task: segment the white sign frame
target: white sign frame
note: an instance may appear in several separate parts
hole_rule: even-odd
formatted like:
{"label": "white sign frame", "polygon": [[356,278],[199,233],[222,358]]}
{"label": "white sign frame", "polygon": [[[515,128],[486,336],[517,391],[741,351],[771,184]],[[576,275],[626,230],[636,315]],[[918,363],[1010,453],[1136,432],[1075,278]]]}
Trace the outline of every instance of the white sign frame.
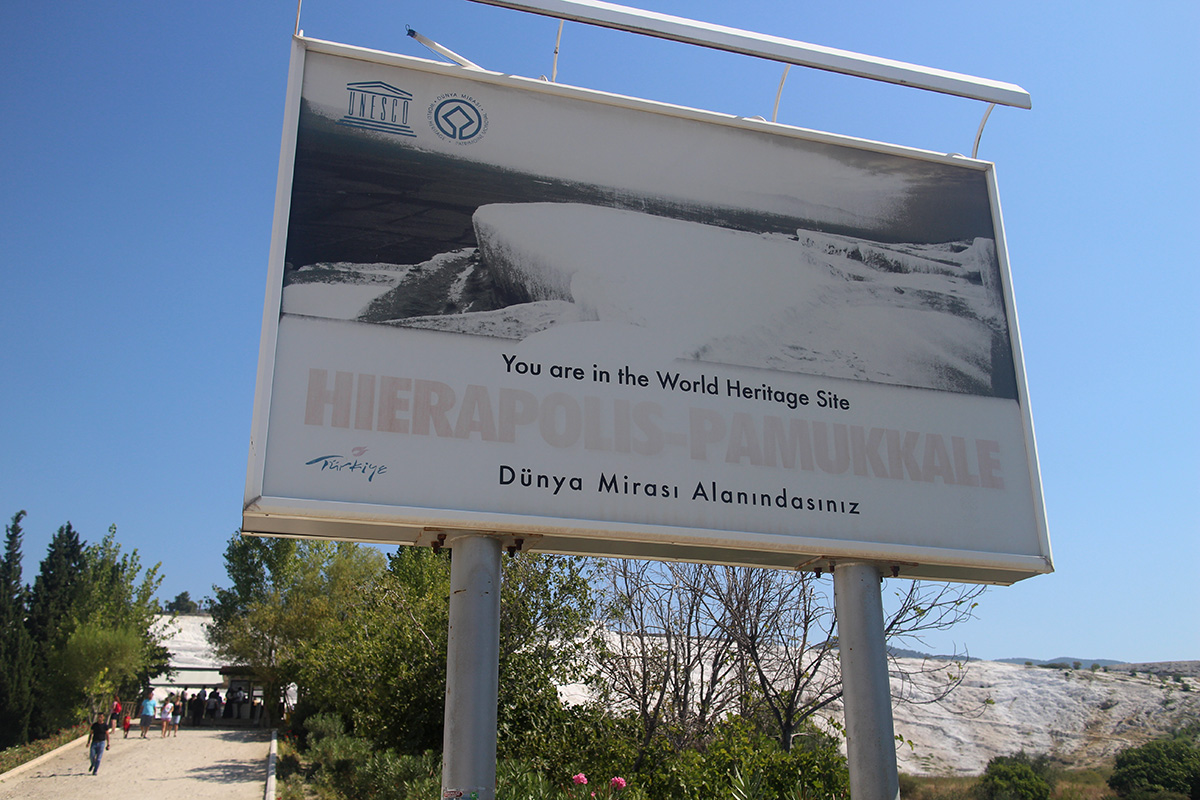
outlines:
{"label": "white sign frame", "polygon": [[[243,532],[267,535],[313,537],[428,546],[453,531],[477,531],[504,536],[512,547],[544,552],[682,560],[787,568],[826,569],[839,560],[870,561],[897,568],[906,577],[1005,584],[1053,570],[1020,345],[993,165],[982,162],[701,111],[425,61],[296,36],[293,45],[266,296],[243,517]],[[645,485],[631,465],[622,470],[619,461],[587,463],[592,456],[578,448],[568,459],[559,458],[560,442],[547,449],[546,435],[522,455],[497,461],[494,455],[480,456],[478,447],[461,447],[444,458],[435,447],[463,444],[434,436],[424,437],[437,446],[422,441],[404,465],[374,463],[369,456],[360,459],[350,456],[347,448],[332,447],[327,454],[316,443],[327,437],[354,431],[349,423],[337,431],[331,422],[341,367],[338,345],[323,345],[327,332],[349,330],[355,351],[367,346],[366,366],[352,367],[347,360],[346,374],[362,376],[370,370],[372,391],[378,392],[374,382],[401,371],[373,368],[369,354],[386,352],[390,346],[369,344],[402,335],[409,350],[424,349],[429,341],[435,351],[448,337],[477,338],[422,330],[330,320],[314,320],[302,313],[286,312],[284,297],[285,276],[303,83],[310,54],[325,63],[347,65],[348,74],[360,71],[359,80],[345,80],[341,73],[324,79],[341,92],[339,103],[350,93],[347,118],[361,111],[358,121],[343,119],[342,125],[364,128],[382,124],[366,135],[379,141],[405,138],[452,153],[465,154],[472,148],[483,148],[483,136],[502,140],[503,113],[495,97],[525,97],[535,104],[588,109],[599,117],[607,114],[632,115],[690,129],[715,131],[716,135],[800,146],[844,148],[865,158],[881,157],[981,175],[985,183],[1000,296],[1011,352],[1011,397],[989,397],[946,391],[941,386],[883,385],[871,380],[848,380],[843,374],[815,378],[793,371],[780,376],[780,383],[799,387],[790,392],[794,404],[796,394],[809,394],[807,409],[779,407],[788,395],[766,385],[761,396],[720,400],[727,405],[710,408],[693,400],[719,402],[711,397],[676,398],[663,387],[652,398],[659,413],[684,419],[690,413],[695,426],[684,433],[664,422],[668,452],[688,449],[687,435],[695,439],[707,419],[720,426],[742,413],[728,403],[761,402],[771,405],[771,418],[789,419],[788,413],[810,412],[812,427],[802,428],[804,436],[842,437],[840,445],[824,444],[840,456],[854,452],[855,468],[841,467],[845,475],[856,472],[873,488],[831,492],[829,486],[852,485],[841,476],[806,467],[826,483],[810,493],[804,490],[807,480],[791,485],[781,484],[776,473],[754,486],[733,486],[732,491],[763,498],[764,507],[741,506],[722,510],[719,524],[704,526],[705,514],[693,510],[704,501],[718,506],[730,473],[709,477],[704,470],[718,470],[716,454],[697,471],[680,455],[673,464],[658,452],[645,463],[658,492],[668,490],[676,494],[661,501],[683,510],[655,516],[636,507],[647,498],[621,499],[615,513],[608,497],[587,505],[582,496],[598,494],[606,484],[608,493],[629,494],[616,486],[626,480]],[[561,478],[567,492],[573,477],[587,483],[578,495],[586,513],[572,514],[572,504],[551,504],[526,498],[475,508],[439,497],[439,483],[458,479],[489,458],[488,470],[471,475],[457,491],[463,498],[483,497],[482,506],[488,505],[487,494],[498,495],[497,484],[510,493],[520,488],[521,471],[528,463],[530,476],[547,475],[547,491]],[[771,370],[745,371],[745,367],[706,361],[663,363],[663,371],[699,381],[701,395],[711,380],[718,381],[718,393],[730,394],[734,384],[755,391],[749,376],[772,378]],[[848,517],[847,505],[894,505],[895,514],[877,513],[872,523],[839,532],[827,522],[832,517]],[[655,231],[659,220],[622,211],[595,211],[596,241],[602,244],[609,225],[649,226]],[[306,407],[297,352],[305,358],[325,348],[330,351],[320,367],[308,364],[308,401],[326,421],[304,428],[297,418]],[[381,469],[394,475],[405,468],[412,489],[397,502],[381,499],[376,486],[362,487],[373,481]],[[816,414],[817,391],[848,395],[856,408],[845,422]],[[438,133],[437,101],[462,103],[460,119],[466,121],[462,140],[455,140],[457,128],[445,127]],[[531,339],[496,347],[494,339],[479,348],[487,353],[466,367],[479,371],[481,364],[497,364]],[[526,223],[523,215],[533,205],[494,215],[502,239]],[[410,82],[447,87],[437,94],[410,92],[383,79],[399,75],[411,76]],[[894,473],[899,459],[908,458],[910,480],[894,481],[880,489],[879,474],[887,472],[887,458]],[[654,387],[631,385],[618,388],[600,387],[602,402],[618,402],[617,394],[643,392],[649,398]],[[930,478],[926,488],[911,477],[920,472],[915,448],[925,446],[925,467],[941,475],[940,481]],[[512,392],[532,390],[543,403],[553,387],[518,384],[509,364],[508,387]],[[309,491],[313,471],[323,471],[322,479],[333,477],[347,487],[317,492]],[[696,230],[716,243],[723,234],[710,225],[682,222],[674,227],[687,231]],[[778,530],[776,521],[762,522],[777,512],[779,503],[795,514],[783,524],[794,530]],[[816,247],[838,247],[837,233],[813,232]],[[886,409],[897,403],[906,409],[875,423],[871,409]],[[378,453],[379,433],[363,432],[364,452]],[[924,528],[938,528],[942,505],[949,509],[946,530],[925,535]],[[378,111],[354,91],[374,93],[373,83],[378,82]],[[758,247],[748,234],[739,234],[732,246]],[[548,214],[565,214],[569,224],[573,211],[569,204],[548,210]],[[527,348],[515,361],[536,360],[527,354],[553,352]],[[691,459],[704,458],[705,449],[692,441]],[[717,481],[710,492],[705,486],[702,501],[694,495],[705,481]],[[543,461],[520,461],[525,456],[542,451],[548,454]],[[652,369],[630,369],[629,374],[656,378]],[[962,529],[964,538],[977,537],[967,546],[958,546],[957,530]],[[754,518],[749,530],[738,529],[737,521]],[[827,500],[842,505],[838,511],[825,512]],[[493,221],[477,212],[476,227]],[[863,239],[855,252],[868,253],[869,246]],[[935,432],[932,419],[951,426]],[[585,359],[584,371],[599,365],[592,359]],[[893,524],[902,531],[892,536],[885,528]],[[481,379],[485,386],[498,387],[500,382]],[[534,250],[551,245],[540,242],[529,245]],[[919,525],[904,521],[916,513]],[[312,370],[326,370],[318,381]],[[478,427],[463,438],[478,437]],[[1003,484],[1000,489],[987,487],[988,482]],[[440,403],[435,392],[427,402]],[[342,461],[319,461],[337,455]],[[980,434],[975,427],[982,424],[988,430]],[[815,518],[825,527],[809,526]],[[455,388],[460,395],[468,380]],[[311,433],[317,438],[299,443]],[[760,414],[754,425],[768,419]],[[428,507],[419,503],[433,497]],[[349,479],[359,483],[350,489]]]}

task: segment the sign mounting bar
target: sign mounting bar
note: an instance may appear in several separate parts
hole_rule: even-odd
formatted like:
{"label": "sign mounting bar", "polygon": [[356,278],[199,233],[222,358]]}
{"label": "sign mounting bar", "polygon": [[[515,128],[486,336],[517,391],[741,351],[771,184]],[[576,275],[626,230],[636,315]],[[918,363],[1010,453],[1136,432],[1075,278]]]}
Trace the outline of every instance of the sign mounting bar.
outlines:
{"label": "sign mounting bar", "polygon": [[635,33],[757,57],[788,64],[803,66],[1003,105],[1027,109],[1032,108],[1029,92],[1016,85],[878,57],[688,19],[596,0],[471,0],[474,2]]}

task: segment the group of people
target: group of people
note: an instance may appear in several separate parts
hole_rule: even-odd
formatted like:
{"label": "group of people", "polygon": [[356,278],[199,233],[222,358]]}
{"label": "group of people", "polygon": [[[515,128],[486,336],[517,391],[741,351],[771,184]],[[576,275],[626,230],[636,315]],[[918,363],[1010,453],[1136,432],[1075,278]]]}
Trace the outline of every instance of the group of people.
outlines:
{"label": "group of people", "polygon": [[[177,736],[178,728],[181,719],[182,711],[186,706],[186,691],[179,695],[169,694],[161,704],[155,699],[152,691],[148,691],[141,702],[140,717],[140,738],[147,738],[151,726],[158,725],[161,729],[161,739],[169,735]],[[123,727],[127,739],[129,726],[127,717]]]}
{"label": "group of people", "polygon": [[[233,716],[250,697],[244,688],[238,687],[227,692],[224,698],[216,688],[209,692],[203,689],[189,696],[187,689],[177,694],[171,693],[161,702],[155,699],[153,691],[147,691],[139,704],[140,738],[146,739],[152,726],[158,726],[161,731],[160,738],[177,737],[179,725],[185,715],[191,717],[193,725],[200,726],[204,717],[212,720]],[[119,696],[114,696],[108,714],[98,713],[90,729],[88,740],[90,773],[97,775],[103,753],[111,747],[111,738],[118,725],[122,727],[124,738],[128,738],[131,725],[131,714],[122,704]]]}

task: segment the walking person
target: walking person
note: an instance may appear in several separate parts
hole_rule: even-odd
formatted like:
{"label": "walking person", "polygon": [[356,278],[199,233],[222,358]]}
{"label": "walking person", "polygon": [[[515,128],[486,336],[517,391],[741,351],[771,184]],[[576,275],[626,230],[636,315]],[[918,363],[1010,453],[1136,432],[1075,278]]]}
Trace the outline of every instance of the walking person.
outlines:
{"label": "walking person", "polygon": [[174,704],[173,701],[175,695],[168,695],[161,707],[160,711],[161,733],[161,739],[167,736]]}
{"label": "walking person", "polygon": [[114,695],[114,699],[110,708],[109,719],[109,724],[110,730],[115,730],[121,718],[122,706],[119,695]]}
{"label": "walking person", "polygon": [[89,752],[90,774],[97,775],[103,753],[111,747],[110,728],[103,713],[98,713],[90,729],[88,744]]}
{"label": "walking person", "polygon": [[142,702],[140,712],[140,738],[145,739],[152,721],[157,717],[157,703],[153,697],[153,690],[148,690]]}
{"label": "walking person", "polygon": [[193,721],[193,725],[199,727],[204,713],[207,697],[206,690],[202,688],[199,693],[194,695],[192,701],[191,710]]}
{"label": "walking person", "polygon": [[177,737],[178,730],[184,708],[185,708],[184,702],[181,695],[173,705],[170,711],[170,729],[172,737]]}

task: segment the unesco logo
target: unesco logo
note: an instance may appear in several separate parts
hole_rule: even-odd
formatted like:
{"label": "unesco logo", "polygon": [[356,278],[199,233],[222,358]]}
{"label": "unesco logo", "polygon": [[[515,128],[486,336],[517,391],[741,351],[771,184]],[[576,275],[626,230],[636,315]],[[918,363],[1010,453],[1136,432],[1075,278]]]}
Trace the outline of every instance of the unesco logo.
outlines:
{"label": "unesco logo", "polygon": [[435,134],[444,141],[462,145],[471,144],[478,141],[486,134],[488,126],[488,118],[478,102],[470,96],[457,93],[443,93],[429,106],[427,114],[428,121]]}
{"label": "unesco logo", "polygon": [[380,81],[350,83],[346,85],[348,100],[346,112],[337,124],[411,137],[417,136],[409,124],[409,107],[413,98],[410,93]]}

